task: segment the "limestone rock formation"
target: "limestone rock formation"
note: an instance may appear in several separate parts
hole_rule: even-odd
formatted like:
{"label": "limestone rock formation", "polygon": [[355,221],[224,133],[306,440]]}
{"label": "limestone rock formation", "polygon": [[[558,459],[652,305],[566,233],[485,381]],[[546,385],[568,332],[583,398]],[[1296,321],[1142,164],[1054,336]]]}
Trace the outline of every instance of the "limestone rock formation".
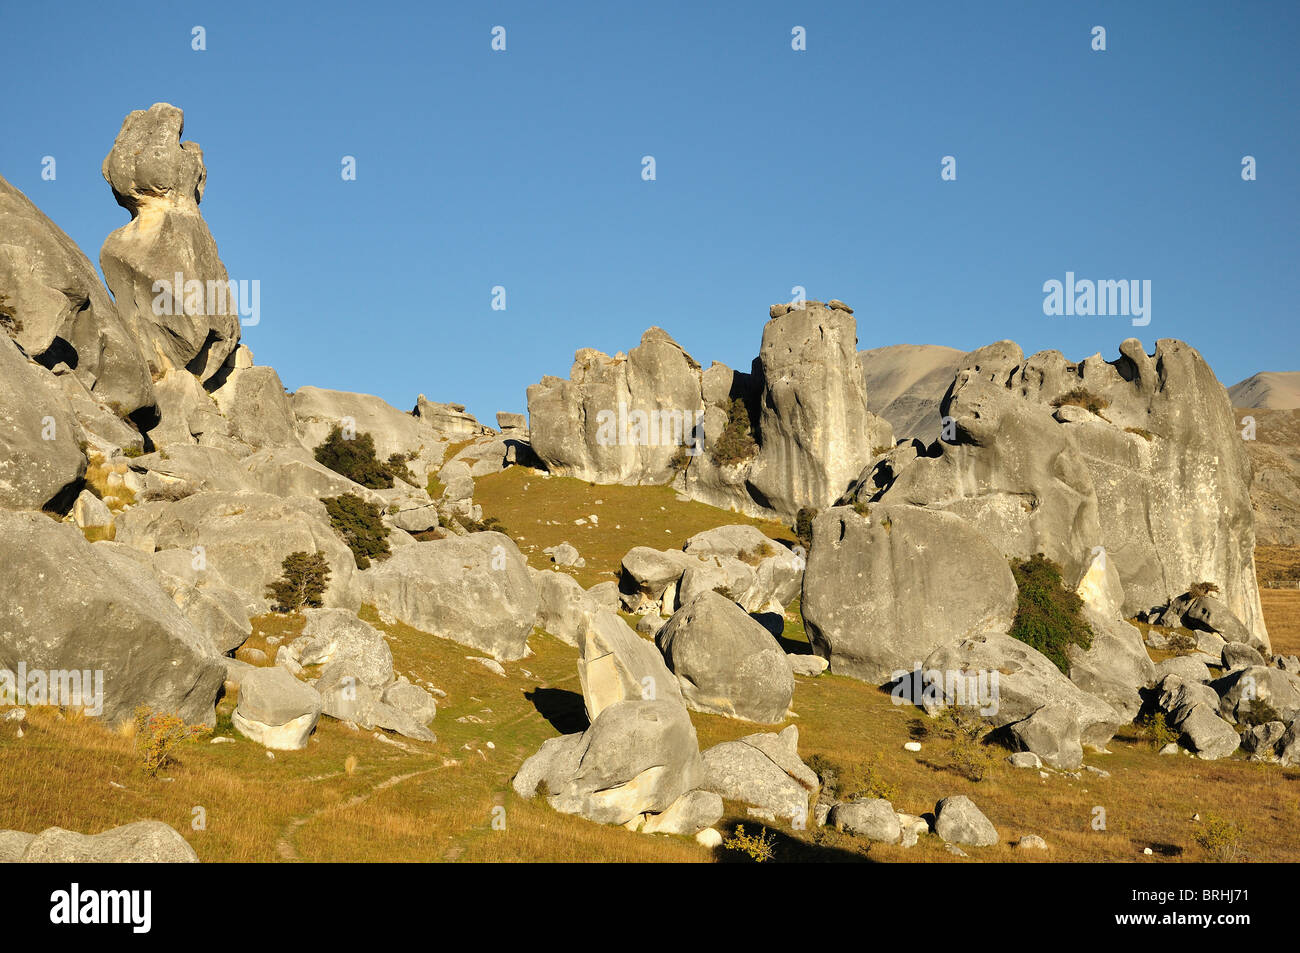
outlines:
{"label": "limestone rock formation", "polygon": [[0,330],[12,337],[29,357],[50,369],[62,364],[68,366],[95,400],[111,408],[115,416],[122,417],[150,409],[155,403],[149,369],[130,324],[123,319],[94,267],[74,242],[14,187],[0,177],[0,311]]}
{"label": "limestone rock formation", "polygon": [[[0,333],[0,507],[20,509],[39,509],[51,503],[66,489],[72,489],[85,470],[87,461],[79,446],[80,433],[69,403],[46,370],[27,361],[13,341]],[[61,508],[65,511],[74,499],[67,499]]]}
{"label": "limestone rock formation", "polygon": [[[196,142],[181,142],[183,111],[164,102],[128,114],[103,165],[103,174],[119,204],[131,213],[131,222],[107,236],[99,260],[120,313],[142,345],[149,365],[160,373],[173,369],[189,369],[205,382],[216,374],[240,340],[239,306],[231,292],[229,277],[218,255],[216,244],[199,210],[207,178],[202,151]],[[166,288],[154,287],[160,280],[168,283]]]}
{"label": "limestone rock formation", "polygon": [[0,669],[18,672],[20,663],[29,671],[78,673],[84,700],[68,707],[94,708],[99,704],[90,698],[97,672],[102,673],[102,712],[94,713],[112,725],[128,720],[140,704],[180,715],[187,723],[215,725],[214,705],[225,677],[214,644],[191,624],[160,585],[149,566],[117,551],[111,544],[89,544],[74,526],[56,523],[40,513],[0,512],[0,615]]}

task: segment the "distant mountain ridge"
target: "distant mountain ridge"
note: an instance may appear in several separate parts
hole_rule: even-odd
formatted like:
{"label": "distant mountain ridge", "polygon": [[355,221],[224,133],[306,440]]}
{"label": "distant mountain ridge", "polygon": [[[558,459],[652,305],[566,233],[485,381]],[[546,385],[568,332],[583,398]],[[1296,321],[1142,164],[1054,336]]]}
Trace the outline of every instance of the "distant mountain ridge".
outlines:
{"label": "distant mountain ridge", "polygon": [[1228,388],[1233,407],[1279,410],[1300,409],[1300,370],[1279,372],[1260,372]]}
{"label": "distant mountain ridge", "polygon": [[919,438],[929,443],[938,437],[940,429],[939,405],[968,354],[948,346],[901,344],[860,351],[869,410],[887,420],[893,428],[896,438]]}

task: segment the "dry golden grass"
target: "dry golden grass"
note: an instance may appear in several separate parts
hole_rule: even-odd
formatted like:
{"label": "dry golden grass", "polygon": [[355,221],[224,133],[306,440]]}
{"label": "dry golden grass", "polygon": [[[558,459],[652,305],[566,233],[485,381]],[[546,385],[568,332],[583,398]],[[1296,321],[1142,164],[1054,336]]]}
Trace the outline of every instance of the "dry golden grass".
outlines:
{"label": "dry golden grass", "polygon": [[1300,655],[1300,590],[1292,589],[1281,590],[1273,589],[1262,589],[1260,593],[1265,622],[1274,653],[1286,655],[1292,654]]}
{"label": "dry golden grass", "polygon": [[[569,571],[585,588],[615,578],[625,552],[639,545],[661,550],[681,548],[695,533],[722,525],[752,524],[774,539],[794,540],[791,530],[780,523],[755,519],[692,501],[679,501],[674,490],[666,486],[635,487],[592,484],[568,477],[545,477],[523,467],[512,467],[475,481],[475,502],[483,506],[484,518],[495,517],[509,532],[534,568],[555,568],[543,550],[567,541],[577,548],[587,566]],[[599,518],[598,526],[589,523],[592,514]],[[589,521],[582,526],[574,522],[580,518]]]}

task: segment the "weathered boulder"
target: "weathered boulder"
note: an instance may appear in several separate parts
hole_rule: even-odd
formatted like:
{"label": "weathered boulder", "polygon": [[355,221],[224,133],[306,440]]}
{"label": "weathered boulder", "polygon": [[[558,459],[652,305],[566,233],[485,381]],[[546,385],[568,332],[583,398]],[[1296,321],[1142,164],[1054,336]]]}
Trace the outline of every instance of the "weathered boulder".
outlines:
{"label": "weathered boulder", "polygon": [[538,617],[538,598],[529,577],[526,563],[512,539],[495,531],[421,542],[396,548],[390,558],[357,575],[362,598],[384,613],[422,631],[488,652],[499,661],[517,660],[527,653],[527,639]]}
{"label": "weathered boulder", "polygon": [[252,632],[250,613],[259,607],[245,595],[227,584],[215,569],[210,568],[190,550],[166,549],[153,553],[152,566],[161,585],[195,628],[209,638],[218,652],[224,654],[232,651],[244,643]]}
{"label": "weathered boulder", "polygon": [[183,111],[167,103],[129,113],[103,165],[103,174],[119,204],[131,213],[131,222],[107,236],[99,260],[119,311],[144,348],[146,359],[156,370],[189,369],[206,382],[220,370],[228,355],[238,346],[240,334],[240,305],[210,232],[199,210],[207,177],[202,152],[197,143],[179,141],[183,130]]}
{"label": "weathered boulder", "polygon": [[414,414],[401,411],[376,396],[304,386],[295,391],[290,403],[300,438],[306,447],[315,448],[325,441],[333,427],[339,427],[346,432],[369,434],[374,442],[377,459],[385,461],[395,454],[408,456],[407,465],[423,486],[430,468],[440,463],[446,447],[446,437],[428,421]]}
{"label": "weathered boulder", "polygon": [[642,833],[659,833],[691,836],[716,824],[723,817],[724,807],[722,798],[714,793],[698,789],[686,792],[661,813],[646,815],[643,825],[640,829]]}
{"label": "weathered boulder", "polygon": [[966,795],[955,795],[940,800],[935,807],[935,833],[947,843],[974,846],[992,846],[998,843],[999,836],[995,827]]}
{"label": "weathered boulder", "polygon": [[[88,462],[79,447],[80,432],[68,401],[48,372],[27,360],[8,336],[0,332],[0,507],[39,510],[80,479]],[[64,511],[72,500],[63,503]]]}
{"label": "weathered boulder", "polygon": [[721,743],[702,753],[707,775],[701,787],[726,799],[753,805],[759,813],[771,819],[787,819],[794,823],[806,823],[809,816],[809,797],[820,786],[817,776],[800,759],[797,752],[798,732],[793,724],[781,732],[752,734],[736,741]]}
{"label": "weathered boulder", "polygon": [[783,722],[793,698],[794,676],[781,648],[768,632],[735,603],[710,590],[679,609],[654,637],[670,670],[675,674],[687,705],[694,710],[765,723]]}
{"label": "weathered boulder", "polygon": [[1170,674],[1186,681],[1205,683],[1211,682],[1212,676],[1205,662],[1191,656],[1174,656],[1155,664],[1155,680],[1160,681]]}
{"label": "weathered boulder", "polygon": [[232,371],[221,386],[212,392],[212,396],[224,417],[230,422],[233,436],[251,451],[269,447],[300,447],[292,407],[278,374],[272,367],[249,367]]}
{"label": "weathered boulder", "polygon": [[1015,614],[1017,588],[1005,558],[979,533],[959,517],[912,506],[874,506],[866,517],[847,507],[836,507],[813,520],[813,543],[804,576],[801,606],[808,635],[816,653],[829,659],[831,671],[878,683],[890,681],[899,671],[908,671],[938,647],[990,629],[1007,629]]}
{"label": "weathered boulder", "polygon": [[1072,711],[1061,706],[1045,705],[1023,720],[1011,724],[1008,728],[1008,735],[1018,749],[1036,754],[1043,762],[1058,769],[1071,770],[1078,768],[1083,762],[1083,753],[1078,722]]}
{"label": "weathered boulder", "polygon": [[801,507],[824,508],[836,500],[871,459],[874,446],[893,446],[893,436],[888,424],[868,411],[862,368],[858,355],[856,323],[851,314],[809,301],[806,307],[769,320],[765,327],[757,365],[761,386],[760,414],[757,428],[763,439],[748,480],[759,500],[782,517],[793,518]]}
{"label": "weathered boulder", "polygon": [[529,574],[537,594],[539,605],[537,623],[548,632],[567,644],[577,646],[586,624],[586,615],[599,607],[570,575],[553,571],[539,571],[530,569]]}
{"label": "weathered boulder", "polygon": [[145,500],[153,498],[170,499],[204,490],[235,492],[255,490],[254,482],[236,458],[224,450],[213,447],[173,444],[164,452],[156,452],[137,457],[130,461],[130,469],[143,479]]}
{"label": "weathered boulder", "polygon": [[194,850],[176,830],[160,821],[137,821],[90,836],[54,827],[45,830],[31,838],[19,860],[25,863],[198,863],[198,857]]}
{"label": "weathered boulder", "polygon": [[254,669],[243,676],[240,683],[238,703],[232,715],[232,723],[240,733],[269,749],[280,750],[299,750],[305,747],[322,711],[321,695],[314,688],[298,680],[284,668],[274,666]]}
{"label": "weathered boulder", "polygon": [[393,680],[393,662],[390,648],[382,633],[345,608],[303,609],[305,620],[301,636],[285,646],[289,653],[300,666],[323,665],[319,678],[323,681],[346,677],[382,692]]}
{"label": "weathered boulder", "polygon": [[481,424],[460,404],[428,401],[424,394],[420,394],[412,414],[440,433],[449,436],[475,436],[486,433],[488,429]]}
{"label": "weathered boulder", "polygon": [[[57,523],[39,513],[0,512],[0,617],[0,668],[16,672],[21,661],[29,671],[77,673],[83,699],[68,706],[93,709],[111,725],[130,719],[138,705],[176,714],[191,724],[215,725],[215,702],[225,677],[214,645],[187,620],[145,564],[119,552],[109,544],[90,544],[74,526]],[[94,699],[92,686],[97,672],[102,672],[102,698]],[[61,692],[77,687],[61,679]]]}
{"label": "weathered boulder", "polygon": [[583,734],[551,739],[521,767],[514,781],[515,791],[526,798],[534,796],[540,783],[545,782],[550,806],[563,813],[578,814],[599,823],[625,824],[642,814],[660,814],[670,809],[684,795],[698,788],[704,773],[694,729],[685,708],[674,699],[619,701],[602,710]]}
{"label": "weathered boulder", "polygon": [[386,510],[387,501],[378,493],[353,481],[316,461],[312,453],[303,447],[295,445],[290,447],[279,447],[260,450],[242,459],[240,463],[254,490],[277,496],[322,498],[353,494]]}
{"label": "weathered boulder", "polygon": [[1240,738],[1235,728],[1221,717],[1212,706],[1204,704],[1195,704],[1180,714],[1175,725],[1182,735],[1182,741],[1203,760],[1216,760],[1231,755],[1239,746]]}
{"label": "weathered boulder", "polygon": [[1289,721],[1300,712],[1300,676],[1277,669],[1261,666],[1252,666],[1227,674],[1211,684],[1220,697],[1219,710],[1223,717],[1235,722],[1242,722],[1256,703],[1269,705],[1281,716],[1283,721]]}
{"label": "weathered boulder", "polygon": [[889,800],[881,798],[871,798],[839,803],[832,807],[828,822],[838,829],[853,835],[865,837],[870,840],[887,843],[899,843],[903,832],[898,816]]}
{"label": "weathered boulder", "polygon": [[1256,666],[1265,666],[1265,660],[1260,653],[1249,645],[1238,642],[1226,642],[1221,653],[1222,668],[1227,672],[1231,672]]}

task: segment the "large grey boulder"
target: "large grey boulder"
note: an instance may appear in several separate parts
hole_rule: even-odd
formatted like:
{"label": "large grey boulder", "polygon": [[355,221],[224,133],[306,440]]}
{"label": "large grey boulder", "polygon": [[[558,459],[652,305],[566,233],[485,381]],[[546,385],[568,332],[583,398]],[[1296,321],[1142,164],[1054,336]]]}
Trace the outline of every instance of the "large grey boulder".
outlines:
{"label": "large grey boulder", "polygon": [[322,680],[338,677],[350,677],[357,682],[381,691],[393,681],[393,663],[391,650],[383,634],[348,610],[335,608],[303,609],[305,622],[301,636],[285,646],[299,666],[323,666],[320,675]]}
{"label": "large grey boulder", "polygon": [[20,859],[25,863],[198,863],[198,857],[194,850],[176,830],[160,821],[138,821],[92,835],[86,835],[54,827],[44,830],[29,841]]}
{"label": "large grey boulder", "polygon": [[[47,371],[27,360],[8,336],[0,332],[0,507],[39,510],[80,479],[88,462],[79,447],[80,432],[67,399]],[[67,499],[64,509],[73,501]]]}
{"label": "large grey boulder", "polygon": [[1079,725],[1072,711],[1062,706],[1046,705],[1022,720],[1008,726],[1008,734],[1017,750],[1032,752],[1048,765],[1062,770],[1074,770],[1082,764],[1083,756]]}
{"label": "large grey boulder", "polygon": [[[160,103],[128,114],[101,168],[119,204],[130,212],[132,221],[107,236],[99,260],[119,311],[143,346],[146,358],[155,370],[190,369],[205,381],[214,376],[240,341],[239,303],[231,299],[229,277],[199,208],[207,178],[202,151],[197,143],[179,141],[183,130],[183,111],[169,104]],[[164,300],[154,283],[161,280],[173,285],[179,273],[186,287],[172,287]]]}
{"label": "large grey boulder", "polygon": [[425,632],[487,652],[500,661],[517,660],[527,653],[527,639],[538,617],[538,598],[530,580],[526,563],[513,541],[499,532],[485,532],[416,543],[395,548],[392,556],[358,575],[362,598],[383,613]]}
{"label": "large grey boulder", "polygon": [[829,659],[831,671],[882,684],[901,671],[909,671],[938,647],[990,629],[1007,629],[1014,617],[1017,589],[1006,560],[981,534],[955,515],[908,506],[880,505],[864,516],[847,507],[836,507],[813,520],[813,543],[804,575],[801,608],[813,651]]}
{"label": "large grey boulder", "polygon": [[140,476],[144,484],[143,496],[146,501],[152,498],[170,499],[204,490],[235,492],[255,491],[254,482],[239,461],[227,451],[215,447],[173,444],[163,452],[149,453],[130,460],[130,470]]}
{"label": "large grey boulder", "polygon": [[295,391],[291,401],[292,410],[300,438],[305,446],[313,449],[323,443],[333,427],[371,435],[378,459],[386,461],[393,454],[412,455],[406,465],[422,483],[426,482],[429,469],[441,462],[447,438],[426,419],[397,409],[376,396],[304,386]]}
{"label": "large grey boulder", "polygon": [[667,812],[681,797],[699,786],[704,774],[695,732],[685,709],[676,699],[619,701],[602,710],[584,733],[550,740],[521,767],[512,785],[522,797],[533,797],[544,782],[550,806],[563,813],[577,814],[599,823],[625,824],[641,815]]}
{"label": "large grey boulder", "polygon": [[935,833],[947,843],[974,846],[992,846],[998,843],[999,836],[995,827],[966,795],[955,795],[940,800],[935,807]]}
{"label": "large grey boulder", "polygon": [[304,447],[296,446],[262,449],[242,459],[240,463],[255,490],[271,495],[322,498],[352,494],[378,506],[384,511],[388,504],[380,494],[353,481],[316,461],[314,455]]}
{"label": "large grey boulder", "polygon": [[613,358],[589,348],[577,351],[568,382],[551,376],[527,388],[531,447],[551,472],[601,483],[667,483],[675,474],[670,462],[685,434],[693,433],[696,412],[703,409],[698,365],[663,329],[651,328],[643,334],[640,345],[627,354]]}
{"label": "large grey boulder", "polygon": [[1216,760],[1231,755],[1239,746],[1240,738],[1235,728],[1221,717],[1212,706],[1204,704],[1194,704],[1177,718],[1176,727],[1181,733],[1183,742],[1203,760]]}
{"label": "large grey boulder", "polygon": [[[1123,717],[1104,701],[1085,692],[1064,676],[1053,663],[1030,646],[1002,633],[985,633],[935,650],[924,662],[924,670],[968,678],[984,676],[991,687],[996,685],[994,704],[980,711],[983,718],[996,728],[1025,719],[1045,705],[1059,706],[1069,711],[1077,720],[1082,744],[1103,748],[1123,722]],[[942,707],[927,700],[924,707],[932,714]]]}
{"label": "large grey boulder", "polygon": [[149,432],[149,438],[156,448],[168,448],[178,445],[192,445],[197,443],[226,445],[232,438],[232,425],[222,414],[216,402],[193,373],[184,369],[173,369],[166,372],[155,384],[159,421]]}
{"label": "large grey boulder", "polygon": [[676,675],[687,705],[694,710],[765,723],[783,722],[793,699],[794,678],[784,652],[770,634],[735,603],[711,591],[702,594],[676,612],[658,632],[655,640],[670,670]]}
{"label": "large grey boulder", "polygon": [[153,554],[152,565],[159,582],[194,627],[209,638],[219,653],[224,654],[232,651],[244,643],[252,633],[251,614],[257,610],[257,603],[227,584],[215,569],[207,568],[191,550],[165,549]]}
{"label": "large grey boulder", "polygon": [[[215,725],[215,703],[225,677],[214,644],[191,624],[160,585],[149,565],[118,552],[111,544],[90,544],[72,525],[60,524],[39,513],[0,512],[0,624],[0,668],[16,672],[21,662],[31,671],[76,673],[83,682],[102,672],[102,712],[93,712],[112,725],[130,719],[138,705],[176,714],[191,724]],[[97,704],[83,695],[83,704],[69,707],[95,708]],[[93,693],[90,684],[83,684],[82,692]]]}
{"label": "large grey boulder", "polygon": [[[27,197],[0,176],[0,326],[33,359],[46,367],[69,366],[88,393],[120,417],[152,408],[154,399],[150,370],[131,327],[122,318],[94,266],[72,240],[32,204]],[[6,370],[0,381],[9,378]]]}
{"label": "large grey boulder", "polygon": [[299,750],[305,747],[322,711],[321,695],[314,688],[298,680],[285,668],[274,666],[254,669],[243,676],[240,682],[238,703],[232,715],[232,723],[239,732],[267,748],[277,750]]}
{"label": "large grey boulder", "polygon": [[882,798],[870,798],[839,803],[832,807],[827,821],[838,829],[853,835],[865,837],[870,840],[887,843],[898,843],[903,835],[898,815],[889,801]]}
{"label": "large grey boulder", "polygon": [[806,823],[809,815],[809,798],[819,785],[818,777],[800,759],[797,752],[798,732],[793,724],[781,732],[752,734],[736,741],[720,743],[702,753],[707,776],[701,786],[727,799],[752,805],[759,813],[773,820],[782,819],[795,823]]}
{"label": "large grey boulder", "polygon": [[298,497],[282,498],[260,493],[234,493],[210,491],[197,493],[174,503],[144,503],[122,514],[117,521],[117,540],[145,552],[171,548],[183,548],[203,557],[206,565],[216,570],[226,583],[242,592],[259,607],[268,607],[267,587],[282,577],[284,558],[295,552],[321,553],[332,574],[323,600],[327,607],[359,608],[360,600],[354,589],[355,560],[351,551],[333,529],[323,504],[318,500]]}

